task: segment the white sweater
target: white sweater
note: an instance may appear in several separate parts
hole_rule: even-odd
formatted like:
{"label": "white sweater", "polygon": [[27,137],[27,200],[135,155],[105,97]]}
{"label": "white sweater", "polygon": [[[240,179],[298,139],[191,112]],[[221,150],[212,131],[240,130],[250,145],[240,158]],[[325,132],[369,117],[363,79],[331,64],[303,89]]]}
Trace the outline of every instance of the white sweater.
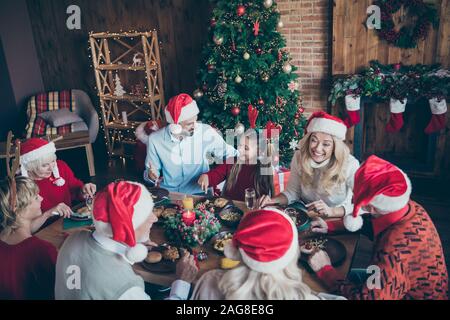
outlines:
{"label": "white sweater", "polygon": [[319,180],[322,172],[327,169],[329,161],[326,161],[321,164],[311,163],[314,169],[314,176],[312,185],[304,185],[300,178],[300,166],[298,162],[299,154],[300,151],[296,151],[294,155],[291,164],[291,171],[287,187],[283,193],[287,198],[289,203],[290,203],[300,200],[307,204],[315,201],[322,200],[330,207],[344,207],[346,215],[353,211],[352,197],[353,195],[354,175],[359,167],[359,161],[350,154],[345,167],[346,173],[346,180],[345,184],[336,187],[334,191],[329,195],[320,185]]}

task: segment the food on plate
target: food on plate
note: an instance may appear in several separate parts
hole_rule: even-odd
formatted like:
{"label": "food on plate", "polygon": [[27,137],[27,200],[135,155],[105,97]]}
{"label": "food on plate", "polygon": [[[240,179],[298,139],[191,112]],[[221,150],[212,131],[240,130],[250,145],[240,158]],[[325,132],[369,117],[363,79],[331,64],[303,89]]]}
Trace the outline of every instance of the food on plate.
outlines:
{"label": "food on plate", "polygon": [[235,222],[240,220],[241,219],[241,215],[237,212],[232,211],[228,211],[220,215],[221,219],[224,220],[231,222]]}
{"label": "food on plate", "polygon": [[159,218],[159,216],[160,218],[165,209],[164,207],[157,207],[153,209],[153,214],[157,217]]}
{"label": "food on plate", "polygon": [[166,260],[174,261],[180,258],[179,252],[177,248],[175,247],[167,246],[162,253],[162,258]]}
{"label": "food on plate", "polygon": [[225,257],[226,258],[222,258],[220,264],[222,269],[230,269],[235,268],[238,264],[239,266],[240,261],[236,261]]}
{"label": "food on plate", "polygon": [[230,233],[228,233],[223,236],[219,238],[214,241],[213,248],[218,251],[223,252],[226,244],[232,241],[232,239],[233,235]]}
{"label": "food on plate", "polygon": [[81,217],[90,216],[91,214],[91,212],[90,212],[88,207],[81,207],[83,208],[79,208],[76,212],[78,216],[83,216]]}
{"label": "food on plate", "polygon": [[177,213],[177,209],[173,208],[165,208],[161,215],[164,218],[170,217],[176,215]]}
{"label": "food on plate", "polygon": [[145,260],[148,263],[152,264],[160,262],[162,259],[162,254],[160,252],[154,251],[150,251],[152,252],[149,252]]}
{"label": "food on plate", "polygon": [[228,202],[228,200],[223,198],[218,198],[214,200],[214,206],[215,206],[219,208],[223,208]]}
{"label": "food on plate", "polygon": [[316,239],[311,239],[304,242],[300,247],[300,251],[305,254],[310,254],[314,252],[316,250],[324,250],[325,248],[325,244],[328,240],[324,238],[320,238]]}

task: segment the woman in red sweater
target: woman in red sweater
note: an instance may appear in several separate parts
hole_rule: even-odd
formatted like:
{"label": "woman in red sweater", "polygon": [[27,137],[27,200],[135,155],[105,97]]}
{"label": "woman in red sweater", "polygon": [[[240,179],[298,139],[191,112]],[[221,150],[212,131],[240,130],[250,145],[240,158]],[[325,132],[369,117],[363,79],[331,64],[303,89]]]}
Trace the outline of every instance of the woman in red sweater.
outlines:
{"label": "woman in red sweater", "polygon": [[242,135],[238,148],[240,156],[236,159],[227,159],[226,163],[220,165],[199,177],[198,183],[206,193],[209,186],[217,187],[221,182],[226,181],[222,194],[226,198],[239,201],[245,201],[245,189],[250,188],[255,188],[257,199],[263,195],[274,196],[273,183],[273,172],[269,154],[267,144],[261,144],[262,149],[258,154],[258,133],[253,129],[249,129]]}
{"label": "woman in red sweater", "polygon": [[91,183],[84,184],[81,180],[77,179],[68,165],[64,162],[60,160],[56,160],[56,149],[54,143],[38,138],[31,138],[22,144],[20,161],[21,163],[21,171],[23,176],[30,177],[38,186],[43,199],[41,207],[43,212],[50,211],[66,217],[70,216],[73,201],[78,200],[83,201],[83,198],[89,197],[93,197],[96,191],[96,186]]}
{"label": "woman in red sweater", "polygon": [[16,181],[15,196],[13,191],[14,185],[10,179],[0,182],[0,261],[0,299],[53,299],[54,295],[55,269],[57,253],[56,248],[51,244],[31,235],[37,221],[42,215],[41,206],[42,198],[39,194],[39,189],[32,180],[24,177],[18,177]]}

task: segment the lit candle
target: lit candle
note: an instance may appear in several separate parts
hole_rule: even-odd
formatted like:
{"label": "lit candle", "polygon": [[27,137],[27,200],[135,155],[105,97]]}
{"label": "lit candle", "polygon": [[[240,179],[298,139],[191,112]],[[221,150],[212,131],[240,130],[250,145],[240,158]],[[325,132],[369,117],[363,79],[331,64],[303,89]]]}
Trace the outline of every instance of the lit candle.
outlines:
{"label": "lit candle", "polygon": [[122,114],[123,123],[126,125],[128,124],[127,113],[126,111],[123,111]]}
{"label": "lit candle", "polygon": [[191,226],[194,222],[196,218],[195,212],[194,211],[186,210],[182,212],[182,219],[184,223],[188,226]]}

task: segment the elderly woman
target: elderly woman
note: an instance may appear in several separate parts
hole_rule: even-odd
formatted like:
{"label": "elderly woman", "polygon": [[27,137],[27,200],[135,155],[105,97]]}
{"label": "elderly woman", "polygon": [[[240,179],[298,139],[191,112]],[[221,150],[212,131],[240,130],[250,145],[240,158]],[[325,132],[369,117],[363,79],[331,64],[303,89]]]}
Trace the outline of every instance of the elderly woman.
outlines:
{"label": "elderly woman", "polygon": [[0,261],[0,299],[53,299],[54,295],[55,271],[57,252],[55,247],[51,244],[36,237],[32,236],[32,232],[41,225],[35,223],[42,216],[41,207],[42,198],[39,194],[39,189],[31,179],[23,177],[17,177],[15,184],[10,180],[0,181]]}
{"label": "elderly woman", "polygon": [[352,194],[354,175],[359,166],[358,160],[351,155],[349,149],[345,144],[346,127],[342,120],[323,112],[316,112],[310,117],[306,129],[307,133],[299,143],[299,150],[294,154],[291,164],[291,173],[287,188],[284,192],[272,199],[265,195],[259,199],[259,205],[263,207],[269,204],[278,204],[287,205],[295,201],[300,200],[304,202],[308,208],[308,216],[313,217],[319,216],[323,218],[340,217],[353,211]]}
{"label": "elderly woman", "polygon": [[33,179],[38,186],[43,199],[41,208],[43,212],[50,210],[64,216],[70,216],[72,204],[74,200],[83,200],[83,196],[88,196],[93,197],[96,191],[96,186],[91,183],[84,184],[83,182],[76,178],[69,166],[61,160],[57,160],[56,154],[56,149],[54,143],[38,138],[31,138],[22,144],[20,161],[22,175]]}
{"label": "elderly woman", "polygon": [[299,254],[298,233],[294,223],[287,215],[276,209],[265,209],[248,213],[242,220],[233,237],[232,244],[225,245],[225,256],[234,260],[240,261],[240,265],[230,271],[218,270],[213,270],[206,273],[198,280],[191,299],[204,300],[309,300],[332,299],[342,299],[341,297],[325,294],[314,293],[302,280],[302,272],[297,265]]}

